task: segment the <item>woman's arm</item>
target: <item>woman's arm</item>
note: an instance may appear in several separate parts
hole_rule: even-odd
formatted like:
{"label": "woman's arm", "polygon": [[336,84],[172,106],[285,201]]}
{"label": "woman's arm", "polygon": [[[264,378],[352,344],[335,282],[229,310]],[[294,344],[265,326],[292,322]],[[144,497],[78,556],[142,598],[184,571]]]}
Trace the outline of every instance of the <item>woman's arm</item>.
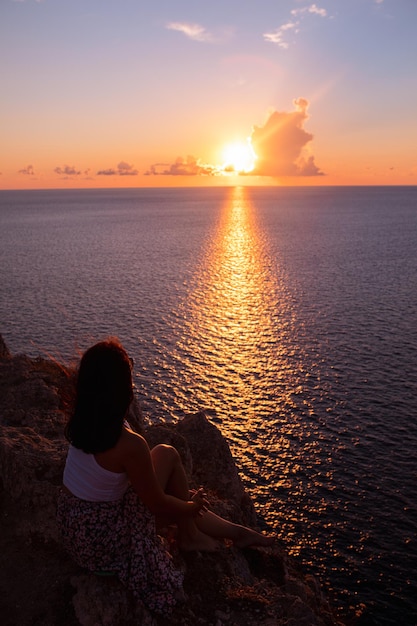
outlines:
{"label": "woman's arm", "polygon": [[133,488],[146,506],[155,514],[163,514],[175,517],[190,517],[198,515],[206,505],[204,497],[200,494],[193,496],[193,500],[185,501],[164,492],[156,477],[148,444],[143,437],[125,429],[119,444],[120,448],[121,460]]}

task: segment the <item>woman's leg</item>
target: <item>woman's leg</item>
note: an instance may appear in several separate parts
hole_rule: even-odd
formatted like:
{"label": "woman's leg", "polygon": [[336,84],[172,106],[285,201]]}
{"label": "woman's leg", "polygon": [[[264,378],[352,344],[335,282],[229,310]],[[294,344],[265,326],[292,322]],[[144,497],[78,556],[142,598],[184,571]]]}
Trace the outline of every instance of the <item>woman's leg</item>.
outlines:
{"label": "woman's leg", "polygon": [[151,450],[151,455],[155,473],[161,486],[165,492],[184,500],[188,501],[190,496],[188,486],[188,482],[182,462],[178,452],[173,446],[163,444],[159,444]]}
{"label": "woman's leg", "polygon": [[[188,482],[181,459],[177,451],[174,447],[165,444],[161,444],[151,449],[151,455],[154,467],[155,473],[161,486],[165,492],[178,498],[187,501],[190,499],[190,495],[188,486]],[[218,547],[218,543],[198,528],[196,524],[196,518],[189,517],[175,520],[178,526],[180,546],[185,550],[214,550]]]}
{"label": "woman's leg", "polygon": [[[203,539],[202,534],[205,538],[230,539],[237,547],[260,546],[270,546],[274,541],[274,537],[263,535],[249,528],[229,522],[209,510],[202,515],[182,522],[183,537],[187,541],[198,536],[199,542]],[[155,472],[160,483],[165,492],[184,500],[190,500],[188,482],[180,456],[175,448],[164,444],[160,444],[151,450]],[[210,550],[214,548],[213,542],[204,541]]]}
{"label": "woman's leg", "polygon": [[275,542],[275,537],[261,534],[254,530],[231,522],[222,518],[211,511],[206,511],[204,515],[196,519],[196,525],[202,532],[212,537],[216,538],[231,539],[236,547],[263,546],[267,547],[271,545]]}

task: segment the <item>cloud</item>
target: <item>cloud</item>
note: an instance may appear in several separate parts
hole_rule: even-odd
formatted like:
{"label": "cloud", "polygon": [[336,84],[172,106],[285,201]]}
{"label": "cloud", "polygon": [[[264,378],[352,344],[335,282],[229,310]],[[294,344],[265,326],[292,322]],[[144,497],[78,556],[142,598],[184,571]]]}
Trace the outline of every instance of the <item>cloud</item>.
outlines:
{"label": "cloud", "polygon": [[134,168],[134,166],[127,163],[127,162],[122,161],[117,165],[117,169],[111,168],[97,171],[97,175],[110,176],[117,176],[115,175],[124,176],[138,176],[138,170]]}
{"label": "cloud", "polygon": [[312,4],[312,5],[291,10],[291,14],[295,16],[300,15],[306,13],[315,14],[321,17],[326,17],[327,15],[327,10],[323,8],[319,8],[316,4]]}
{"label": "cloud", "polygon": [[328,16],[327,10],[319,7],[315,4],[310,5],[291,10],[292,17],[296,19],[287,22],[271,32],[264,33],[263,36],[264,40],[275,44],[284,49],[288,49],[290,45],[286,37],[289,31],[296,33],[300,31],[299,27],[302,19],[307,15],[316,15],[323,18]]}
{"label": "cloud", "polygon": [[28,165],[27,167],[19,170],[18,171],[19,174],[28,175],[33,175],[35,174],[34,169],[32,165]]}
{"label": "cloud", "polygon": [[179,22],[171,22],[166,25],[166,29],[177,31],[182,33],[191,39],[195,41],[204,42],[211,42],[213,39],[211,34],[202,26],[198,24],[193,23]]}
{"label": "cloud", "polygon": [[134,176],[138,175],[138,170],[134,168],[134,166],[127,163],[127,162],[122,161],[117,165],[118,171],[118,175],[123,176]]}
{"label": "cloud", "polygon": [[220,173],[220,168],[217,166],[202,163],[201,161],[190,155],[185,159],[178,156],[173,164],[168,164],[158,163],[151,165],[149,169],[145,174],[148,175],[194,176],[198,175],[207,176],[212,176]]}
{"label": "cloud", "polygon": [[255,168],[249,175],[268,176],[317,176],[323,174],[315,164],[313,156],[305,156],[305,149],[308,143],[313,139],[313,135],[304,130],[303,126],[308,117],[307,113],[308,103],[307,99],[300,98],[294,101],[295,110],[291,112],[285,112],[273,111],[263,126],[254,126],[251,137],[252,146],[257,156]]}
{"label": "cloud", "polygon": [[289,44],[284,38],[287,31],[292,30],[297,33],[298,31],[298,22],[288,22],[280,27],[275,31],[270,33],[266,33],[263,35],[265,40],[269,42],[277,44],[280,48],[287,49],[289,46]]}
{"label": "cloud", "polygon": [[76,170],[73,166],[71,166],[65,165],[63,168],[59,167],[54,168],[54,172],[59,175],[70,176],[77,176],[81,175],[81,171]]}
{"label": "cloud", "polygon": [[115,176],[117,173],[115,169],[111,168],[107,169],[97,171],[97,175],[110,176]]}

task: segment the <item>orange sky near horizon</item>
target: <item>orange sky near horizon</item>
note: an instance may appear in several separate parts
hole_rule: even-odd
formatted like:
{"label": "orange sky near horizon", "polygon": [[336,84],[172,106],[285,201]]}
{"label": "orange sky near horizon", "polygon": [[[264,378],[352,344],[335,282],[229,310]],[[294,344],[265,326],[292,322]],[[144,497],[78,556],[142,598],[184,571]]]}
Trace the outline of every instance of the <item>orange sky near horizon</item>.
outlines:
{"label": "orange sky near horizon", "polygon": [[[337,7],[329,0],[316,3],[288,0],[279,7],[271,0],[261,0],[256,11],[249,1],[226,0],[221,10],[181,0],[173,6],[161,2],[145,8],[133,3],[121,7],[108,0],[91,0],[87,9],[82,1],[5,0],[0,7],[0,53],[4,92],[0,104],[0,189],[241,185],[417,185],[417,128],[413,108],[406,104],[417,99],[416,65],[417,47],[412,25],[417,17],[417,4],[388,0],[340,0]],[[249,142],[257,156],[252,173],[238,174],[225,160],[225,149],[232,144]]]}

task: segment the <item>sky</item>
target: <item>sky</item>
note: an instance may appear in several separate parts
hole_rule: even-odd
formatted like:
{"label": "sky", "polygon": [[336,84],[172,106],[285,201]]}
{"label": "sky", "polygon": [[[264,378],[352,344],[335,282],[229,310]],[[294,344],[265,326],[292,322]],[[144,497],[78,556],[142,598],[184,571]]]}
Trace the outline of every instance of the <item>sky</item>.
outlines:
{"label": "sky", "polygon": [[0,0],[0,189],[224,185],[417,185],[417,0],[210,0]]}

